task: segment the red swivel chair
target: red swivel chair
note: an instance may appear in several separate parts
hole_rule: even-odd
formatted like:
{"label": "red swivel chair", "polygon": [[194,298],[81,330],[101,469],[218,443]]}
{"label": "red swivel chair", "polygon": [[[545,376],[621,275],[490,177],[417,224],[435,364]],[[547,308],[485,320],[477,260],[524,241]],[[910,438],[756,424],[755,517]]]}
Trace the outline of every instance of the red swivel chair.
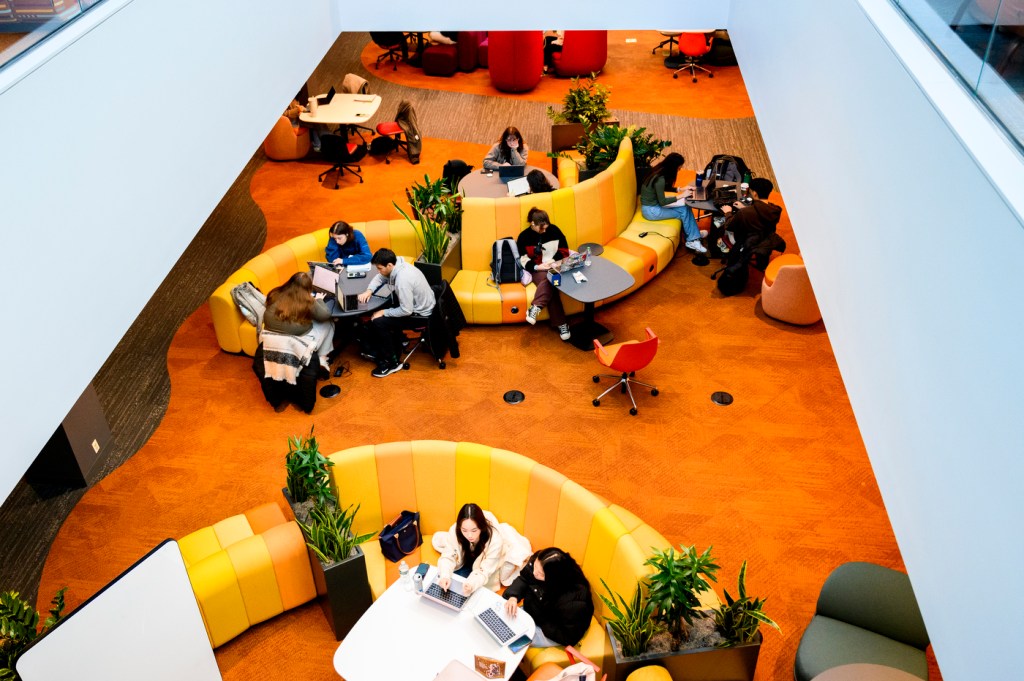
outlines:
{"label": "red swivel chair", "polygon": [[635,384],[650,388],[652,396],[657,396],[659,392],[656,386],[634,380],[635,372],[648,366],[655,357],[659,342],[658,338],[650,328],[646,328],[646,341],[628,341],[604,347],[598,340],[594,340],[595,354],[601,365],[622,373],[616,375],[610,374],[593,375],[593,381],[599,384],[601,377],[617,378],[617,382],[592,401],[594,406],[600,406],[600,399],[617,387],[624,393],[629,395],[632,406],[629,414],[636,415],[637,409],[630,385]]}
{"label": "red swivel chair", "polygon": [[684,58],[682,65],[673,74],[673,78],[677,78],[680,71],[690,69],[693,83],[697,83],[696,71],[699,70],[707,73],[709,78],[713,78],[713,72],[699,65],[700,60],[710,51],[713,37],[703,33],[684,32],[679,35],[679,50]]}

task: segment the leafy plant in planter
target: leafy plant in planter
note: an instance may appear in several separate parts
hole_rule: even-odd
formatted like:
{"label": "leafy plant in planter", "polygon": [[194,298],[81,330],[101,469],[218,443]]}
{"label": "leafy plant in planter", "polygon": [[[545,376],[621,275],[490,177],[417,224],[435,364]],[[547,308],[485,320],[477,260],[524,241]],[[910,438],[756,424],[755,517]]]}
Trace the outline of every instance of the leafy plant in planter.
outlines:
{"label": "leafy plant in planter", "polygon": [[653,161],[661,156],[665,148],[671,147],[671,141],[658,138],[652,133],[648,133],[646,128],[633,126],[622,128],[618,126],[599,126],[584,136],[576,146],[576,150],[584,157],[587,170],[598,170],[606,168],[617,158],[619,146],[625,137],[629,137],[632,143],[635,167],[650,167]]}
{"label": "leafy plant in planter", "polygon": [[20,598],[19,592],[11,591],[0,593],[0,681],[17,681],[20,677],[15,670],[15,663],[19,655],[37,638],[51,629],[61,620],[65,604],[64,595],[68,587],[62,587],[56,593],[50,604],[49,614],[40,629],[39,624],[40,615],[33,607]]}
{"label": "leafy plant in planter", "polygon": [[359,506],[341,509],[333,503],[315,506],[309,513],[308,524],[298,523],[308,540],[307,544],[325,565],[340,562],[350,557],[355,547],[375,537],[375,532],[362,535],[354,535],[351,530]]}
{"label": "leafy plant in planter", "polygon": [[721,645],[726,646],[745,644],[754,641],[761,623],[771,626],[781,632],[779,625],[766,615],[763,610],[765,599],[753,598],[747,595],[745,587],[746,561],[744,561],[739,572],[738,583],[738,599],[733,599],[727,590],[723,592],[726,602],[713,612],[717,628],[725,640]]}
{"label": "leafy plant in planter", "polygon": [[414,217],[410,217],[396,202],[392,201],[396,209],[409,223],[415,231],[423,252],[422,258],[427,263],[440,264],[447,252],[450,241],[450,234],[460,231],[462,210],[460,196],[453,194],[442,178],[431,181],[428,175],[424,175],[424,184],[414,183],[412,188],[406,190],[407,199]]}
{"label": "leafy plant in planter", "polygon": [[673,649],[677,649],[679,644],[689,636],[689,627],[693,625],[694,619],[706,617],[698,597],[700,593],[712,590],[707,580],[718,581],[715,575],[719,567],[711,556],[711,545],[700,555],[694,546],[680,547],[680,554],[671,547],[664,551],[658,550],[644,563],[655,569],[649,578],[649,601],[655,608],[654,619],[666,625],[674,640]]}
{"label": "leafy plant in planter", "polygon": [[597,83],[596,74],[592,75],[581,83],[579,76],[572,78],[570,88],[563,99],[562,111],[556,111],[551,105],[547,109],[547,114],[554,123],[580,123],[589,128],[601,122],[610,116],[610,112],[607,107],[607,103],[610,96],[610,87]]}
{"label": "leafy plant in planter", "polygon": [[307,437],[293,436],[288,439],[289,450],[285,460],[287,489],[293,503],[298,504],[311,500],[320,505],[330,502],[334,502],[335,498],[331,492],[329,483],[328,468],[335,464],[321,454],[312,427]]}
{"label": "leafy plant in planter", "polygon": [[600,582],[610,597],[599,594],[601,599],[609,609],[613,616],[607,619],[608,624],[621,646],[623,655],[631,657],[643,654],[646,650],[655,629],[653,618],[654,604],[644,598],[642,586],[638,583],[632,599],[627,602],[621,595],[614,593],[602,578]]}

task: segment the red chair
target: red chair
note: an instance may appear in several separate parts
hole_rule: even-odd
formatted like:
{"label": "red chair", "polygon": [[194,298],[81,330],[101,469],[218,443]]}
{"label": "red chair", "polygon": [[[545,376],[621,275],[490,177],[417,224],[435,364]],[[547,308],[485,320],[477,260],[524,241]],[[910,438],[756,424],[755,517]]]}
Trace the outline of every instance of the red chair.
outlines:
{"label": "red chair", "polygon": [[713,78],[713,72],[699,65],[700,60],[710,51],[713,37],[705,33],[685,32],[679,35],[679,49],[684,58],[682,65],[673,74],[673,78],[678,78],[679,72],[687,69],[691,70],[692,82],[697,83],[696,71],[699,70],[707,73],[709,78]]}
{"label": "red chair", "polygon": [[605,66],[607,59],[608,38],[606,30],[565,30],[563,38],[562,51],[551,54],[556,75],[563,77],[588,76],[593,73],[599,73]]}
{"label": "red chair", "polygon": [[610,374],[593,375],[593,381],[599,384],[601,377],[617,378],[618,382],[593,400],[593,406],[598,407],[602,398],[618,386],[623,393],[628,394],[632,405],[630,415],[637,415],[637,409],[630,385],[635,384],[650,388],[652,396],[657,396],[659,392],[656,386],[634,380],[635,372],[647,367],[655,357],[659,342],[658,338],[650,328],[646,328],[646,341],[628,341],[604,347],[598,340],[594,340],[595,354],[601,365],[622,373],[616,375]]}
{"label": "red chair", "polygon": [[497,89],[504,92],[525,92],[533,89],[539,84],[543,71],[543,31],[493,31],[488,34],[488,47],[489,72],[492,85]]}

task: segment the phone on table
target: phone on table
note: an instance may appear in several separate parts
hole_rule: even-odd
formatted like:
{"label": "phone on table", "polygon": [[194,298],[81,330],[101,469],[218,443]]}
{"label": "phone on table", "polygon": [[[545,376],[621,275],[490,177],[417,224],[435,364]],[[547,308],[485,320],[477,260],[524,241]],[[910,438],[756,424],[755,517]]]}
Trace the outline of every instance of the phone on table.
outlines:
{"label": "phone on table", "polygon": [[507,644],[509,648],[513,653],[517,653],[531,643],[531,638],[524,634],[517,638]]}

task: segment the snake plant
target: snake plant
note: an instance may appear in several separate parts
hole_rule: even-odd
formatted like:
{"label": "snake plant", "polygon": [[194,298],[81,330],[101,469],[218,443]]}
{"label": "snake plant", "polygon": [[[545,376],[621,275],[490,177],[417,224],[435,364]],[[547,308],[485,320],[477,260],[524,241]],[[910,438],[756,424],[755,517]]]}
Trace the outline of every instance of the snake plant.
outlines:
{"label": "snake plant", "polygon": [[728,591],[724,591],[725,601],[714,613],[716,625],[725,640],[721,645],[728,646],[749,643],[754,639],[762,622],[781,632],[780,626],[763,612],[764,599],[753,598],[747,595],[745,585],[747,562],[744,561],[739,572],[738,585],[738,598],[733,600]]}
{"label": "snake plant", "polygon": [[343,561],[351,555],[355,547],[376,536],[376,532],[362,535],[354,535],[351,530],[359,506],[342,509],[332,504],[316,505],[309,513],[308,524],[298,523],[308,540],[307,544],[325,565]]}
{"label": "snake plant", "polygon": [[613,616],[605,618],[612,632],[621,645],[623,656],[632,657],[644,653],[654,632],[654,623],[652,619],[654,605],[644,598],[642,585],[638,583],[631,600],[627,602],[622,596],[612,591],[602,577],[601,582],[608,595],[598,594]]}

